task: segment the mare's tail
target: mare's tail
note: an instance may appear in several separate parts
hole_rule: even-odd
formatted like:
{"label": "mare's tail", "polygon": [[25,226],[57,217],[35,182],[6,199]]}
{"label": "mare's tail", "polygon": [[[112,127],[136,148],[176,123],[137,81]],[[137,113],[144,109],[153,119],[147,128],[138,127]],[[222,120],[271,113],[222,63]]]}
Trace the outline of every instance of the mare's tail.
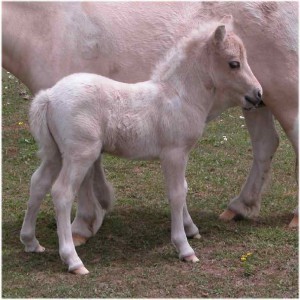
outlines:
{"label": "mare's tail", "polygon": [[39,145],[39,150],[38,154],[41,159],[52,158],[58,154],[59,154],[59,150],[57,145],[49,129],[47,121],[47,111],[49,100],[48,94],[48,90],[42,90],[35,96],[33,100],[31,105],[29,114],[30,128],[32,134]]}

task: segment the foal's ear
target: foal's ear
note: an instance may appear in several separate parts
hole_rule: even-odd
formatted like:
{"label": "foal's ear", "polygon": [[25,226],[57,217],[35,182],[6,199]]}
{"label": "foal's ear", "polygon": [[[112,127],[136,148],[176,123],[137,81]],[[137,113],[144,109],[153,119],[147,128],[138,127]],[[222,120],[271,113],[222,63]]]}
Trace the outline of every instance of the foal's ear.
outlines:
{"label": "foal's ear", "polygon": [[215,40],[217,42],[221,42],[225,39],[226,35],[226,31],[231,30],[232,30],[233,24],[233,19],[232,15],[226,15],[220,20],[220,24],[223,24],[219,26],[218,26],[215,32],[215,36],[214,34]]}
{"label": "foal's ear", "polygon": [[226,33],[226,29],[225,25],[220,25],[220,27],[219,25],[215,31],[214,36],[215,43],[216,42],[218,43],[221,42],[225,39]]}

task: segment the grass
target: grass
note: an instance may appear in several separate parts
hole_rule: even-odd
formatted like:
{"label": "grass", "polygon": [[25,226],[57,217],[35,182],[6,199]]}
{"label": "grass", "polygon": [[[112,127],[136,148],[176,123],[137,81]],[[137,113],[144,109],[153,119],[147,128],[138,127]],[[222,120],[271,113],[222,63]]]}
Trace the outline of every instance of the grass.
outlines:
{"label": "grass", "polygon": [[[187,173],[189,186],[188,203],[190,213],[200,230],[203,239],[190,241],[200,260],[199,264],[187,264],[179,261],[174,248],[170,242],[170,213],[164,190],[164,186],[158,162],[128,161],[105,155],[104,163],[108,177],[115,187],[117,200],[114,210],[106,218],[99,232],[85,245],[78,248],[78,253],[90,272],[89,276],[79,277],[68,274],[58,255],[58,245],[53,205],[49,196],[43,202],[37,223],[37,237],[47,251],[41,254],[26,254],[19,240],[19,233],[26,208],[30,177],[40,162],[36,157],[36,145],[29,132],[27,118],[29,103],[26,90],[16,79],[4,70],[2,82],[3,89],[2,102],[3,163],[2,238],[2,298],[133,298],[138,297],[173,298],[224,298],[229,297],[298,298],[298,233],[285,227],[293,216],[291,212],[296,205],[297,187],[294,178],[294,156],[291,146],[278,125],[281,142],[274,159],[272,182],[264,197],[260,217],[255,220],[243,220],[238,222],[224,223],[218,220],[218,216],[227,205],[230,199],[238,193],[248,173],[252,158],[250,140],[239,109],[230,110],[209,125],[203,137],[191,153]],[[246,262],[241,261],[241,255],[252,251]]]}

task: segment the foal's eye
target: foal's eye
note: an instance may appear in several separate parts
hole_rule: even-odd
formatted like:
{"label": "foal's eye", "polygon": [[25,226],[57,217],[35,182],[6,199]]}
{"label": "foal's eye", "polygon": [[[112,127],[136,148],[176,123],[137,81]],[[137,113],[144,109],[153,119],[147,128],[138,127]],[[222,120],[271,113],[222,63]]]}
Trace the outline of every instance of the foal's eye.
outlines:
{"label": "foal's eye", "polygon": [[240,68],[240,63],[237,61],[233,61],[229,62],[229,65],[231,69],[236,69]]}

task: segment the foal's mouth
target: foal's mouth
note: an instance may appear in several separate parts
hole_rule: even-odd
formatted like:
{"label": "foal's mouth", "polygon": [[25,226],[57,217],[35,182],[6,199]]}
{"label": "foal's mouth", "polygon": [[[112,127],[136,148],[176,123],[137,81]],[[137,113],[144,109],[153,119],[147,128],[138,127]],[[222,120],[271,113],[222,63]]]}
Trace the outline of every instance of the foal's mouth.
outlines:
{"label": "foal's mouth", "polygon": [[265,105],[265,104],[262,100],[258,101],[256,101],[250,97],[249,96],[245,96],[245,99],[247,103],[251,104],[251,105],[243,107],[243,109],[247,111],[252,110],[258,108],[264,107]]}
{"label": "foal's mouth", "polygon": [[[254,109],[265,106],[264,102],[262,100],[262,94],[261,90],[257,89],[256,89],[254,93],[254,97],[251,97],[247,95],[244,98],[246,102],[246,104],[244,108],[244,110],[249,110]],[[247,105],[251,104],[250,105],[250,106]]]}

